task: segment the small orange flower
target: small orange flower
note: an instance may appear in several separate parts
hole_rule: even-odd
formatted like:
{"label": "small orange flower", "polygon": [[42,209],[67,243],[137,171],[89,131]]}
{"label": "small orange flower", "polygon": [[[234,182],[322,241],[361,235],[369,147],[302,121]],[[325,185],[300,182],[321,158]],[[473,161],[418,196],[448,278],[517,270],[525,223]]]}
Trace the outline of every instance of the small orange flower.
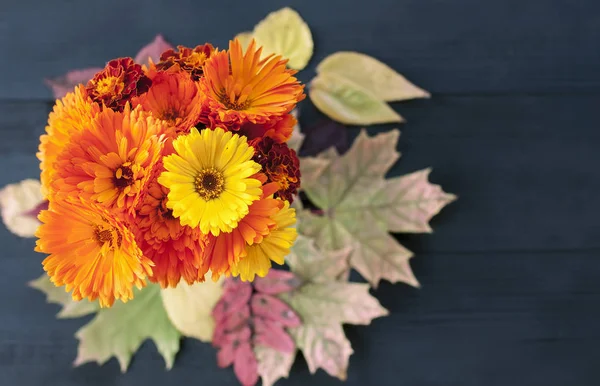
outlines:
{"label": "small orange flower", "polygon": [[41,212],[38,219],[42,222],[36,233],[37,239],[36,251],[50,255],[43,261],[44,268],[56,286],[66,285],[66,291],[72,291],[74,301],[86,298],[91,301],[98,299],[102,307],[111,306],[116,298],[125,302],[133,298],[132,286],[140,288],[145,287],[145,278],[152,273],[152,262],[143,255],[125,221],[102,207],[86,201],[71,198],[67,200],[57,200],[51,202],[49,209]]}
{"label": "small orange flower", "polygon": [[158,135],[166,130],[164,122],[151,117],[139,107],[132,111],[127,104],[124,112],[116,112],[105,108],[92,123],[90,127],[73,138],[58,157],[56,163],[56,177],[51,186],[58,196],[76,195],[99,202],[110,208],[115,207],[133,212],[152,175],[153,169],[159,160],[163,147],[163,137]]}
{"label": "small orange flower", "polygon": [[194,81],[201,78],[203,74],[203,66],[205,62],[212,54],[215,50],[211,44],[207,43],[206,44],[197,46],[193,49],[181,45],[177,46],[177,51],[173,49],[169,49],[161,54],[160,61],[156,66],[158,70],[165,70],[170,68],[176,64],[183,70],[189,73]]}
{"label": "small orange flower", "polygon": [[[246,255],[246,248],[250,245],[261,242],[263,238],[269,234],[271,228],[277,224],[270,217],[278,212],[283,205],[283,201],[271,198],[273,194],[279,187],[274,183],[263,185],[263,191],[262,198],[252,203],[249,208],[249,212],[230,233],[220,233],[219,236],[209,235],[208,242],[202,267],[199,273],[199,277],[203,277],[210,270],[212,274],[212,279],[216,280],[222,275],[229,275],[231,266],[236,265],[242,257]],[[257,175],[263,182],[267,179],[261,175]]]}
{"label": "small orange flower", "polygon": [[145,75],[141,66],[135,63],[132,58],[118,58],[110,61],[103,70],[97,73],[92,80],[89,81],[86,88],[88,93],[93,100],[107,107],[116,111],[122,111],[127,103],[131,98],[145,93],[149,88],[151,84],[151,80]]}
{"label": "small orange flower", "polygon": [[53,110],[49,116],[46,128],[46,134],[41,136],[39,150],[37,156],[40,161],[41,177],[42,188],[46,197],[50,191],[50,184],[53,178],[55,171],[54,163],[61,152],[69,141],[71,135],[81,131],[90,126],[92,121],[99,113],[101,109],[99,105],[91,100],[88,96],[84,86],[80,85],[74,88],[74,92],[69,93],[61,99],[57,100]]}
{"label": "small orange flower", "polygon": [[250,143],[254,143],[252,139],[259,139],[265,137],[269,137],[279,143],[287,142],[290,138],[293,132],[294,127],[297,123],[296,118],[291,114],[287,114],[282,117],[275,118],[264,124],[245,123],[240,128],[239,133],[248,137]]}
{"label": "small orange flower", "polygon": [[204,66],[204,76],[200,81],[202,90],[205,95],[205,104],[210,113],[205,118],[204,124],[211,127],[225,126],[231,130],[238,130],[242,124],[247,123],[263,124],[290,112],[297,103],[304,98],[303,87],[294,76],[296,71],[285,68],[287,61],[278,56],[270,56],[261,60],[262,48],[258,48],[253,40],[244,54],[240,43],[237,39],[230,42],[229,51],[216,52],[207,60]]}
{"label": "small orange flower", "polygon": [[155,266],[150,280],[158,283],[164,288],[177,286],[182,277],[189,284],[194,283],[198,277],[198,270],[202,263],[202,257],[208,237],[202,234],[199,229],[181,225],[178,219],[174,218],[171,210],[166,207],[168,190],[153,180],[149,185],[147,193],[144,197],[136,217],[136,238],[144,254],[154,262]]}
{"label": "small orange flower", "polygon": [[197,123],[201,112],[201,97],[198,85],[190,77],[187,73],[179,72],[159,71],[152,79],[152,85],[148,92],[139,97],[134,98],[132,102],[133,106],[141,105],[145,111],[150,111],[154,117],[165,121],[171,129],[166,133],[168,137],[174,139],[177,135],[188,133],[190,129]]}

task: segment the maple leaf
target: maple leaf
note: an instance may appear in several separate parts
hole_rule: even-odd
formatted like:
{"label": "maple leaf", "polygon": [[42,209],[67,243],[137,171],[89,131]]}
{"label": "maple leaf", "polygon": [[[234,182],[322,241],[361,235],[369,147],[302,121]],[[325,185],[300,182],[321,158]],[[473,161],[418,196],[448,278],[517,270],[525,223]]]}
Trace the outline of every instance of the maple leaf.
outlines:
{"label": "maple leaf", "polygon": [[223,368],[233,364],[234,372],[242,385],[255,385],[260,375],[263,379],[263,384],[270,385],[281,377],[288,375],[296,350],[295,343],[285,329],[300,326],[300,319],[290,307],[276,296],[294,290],[302,283],[293,273],[272,269],[266,277],[256,279],[252,284],[233,279],[226,280],[222,297],[212,310],[216,325],[212,342],[219,350],[217,354],[217,364]]}
{"label": "maple leaf", "polygon": [[31,287],[39,290],[45,294],[48,302],[63,305],[57,316],[59,318],[75,318],[96,312],[99,308],[98,302],[91,302],[85,299],[78,301],[73,300],[71,293],[67,292],[64,287],[57,287],[51,282],[47,274],[43,273],[39,278],[28,283]]}
{"label": "maple leaf", "polygon": [[354,247],[349,261],[351,267],[355,269],[375,287],[382,278],[394,282],[401,281],[414,286],[419,286],[408,261],[412,257],[412,253],[400,245],[388,232],[431,232],[428,222],[442,207],[456,199],[454,195],[446,193],[437,185],[430,184],[427,179],[430,168],[401,177],[385,179],[385,174],[401,155],[395,150],[400,131],[395,130],[369,137],[363,129],[352,147],[341,157],[335,150],[331,149],[319,155],[318,159],[323,159],[329,162],[321,174],[303,187],[309,199],[323,211],[318,215],[304,210],[299,216],[299,232],[315,239],[318,247],[327,250],[339,250],[349,246]]}
{"label": "maple leaf", "polygon": [[[46,85],[52,90],[54,98],[57,99],[64,97],[67,93],[72,91],[75,86],[79,84],[85,84],[94,77],[96,73],[103,69],[99,67],[88,68],[72,70],[64,75],[54,78],[45,80]],[[155,62],[159,61],[161,53],[173,47],[169,43],[164,40],[163,36],[159,34],[155,37],[153,41],[142,47],[135,57],[136,64],[148,64],[149,58]]]}
{"label": "maple leaf", "polygon": [[154,284],[149,284],[144,289],[135,291],[134,299],[126,303],[117,302],[110,308],[104,308],[100,309],[94,319],[77,332],[76,336],[79,340],[78,353],[74,364],[77,366],[87,362],[94,361],[101,365],[114,356],[119,362],[122,372],[126,372],[132,356],[139,348],[143,341],[149,338],[153,340],[165,361],[167,370],[171,368],[180,345],[180,334],[170,321],[163,306],[161,298],[160,287]]}

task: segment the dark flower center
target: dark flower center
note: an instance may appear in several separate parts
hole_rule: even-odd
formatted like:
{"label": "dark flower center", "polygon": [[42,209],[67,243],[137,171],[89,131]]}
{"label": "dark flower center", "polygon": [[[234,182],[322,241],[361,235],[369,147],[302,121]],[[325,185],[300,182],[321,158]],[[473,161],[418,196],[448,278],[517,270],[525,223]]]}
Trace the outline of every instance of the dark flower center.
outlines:
{"label": "dark flower center", "polygon": [[205,200],[211,200],[219,197],[224,190],[224,178],[223,174],[214,168],[202,170],[197,176],[195,180],[195,187],[198,194]]}
{"label": "dark flower center", "polygon": [[113,179],[114,185],[119,189],[123,189],[128,186],[132,185],[134,182],[134,175],[133,171],[130,166],[124,164],[115,171]]}

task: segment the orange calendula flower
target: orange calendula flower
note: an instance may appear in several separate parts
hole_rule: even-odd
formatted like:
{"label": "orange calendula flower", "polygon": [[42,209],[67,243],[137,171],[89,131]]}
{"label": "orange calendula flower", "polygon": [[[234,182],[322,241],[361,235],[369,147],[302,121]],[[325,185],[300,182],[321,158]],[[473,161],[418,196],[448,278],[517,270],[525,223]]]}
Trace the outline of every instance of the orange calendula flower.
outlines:
{"label": "orange calendula flower", "polygon": [[145,93],[149,88],[152,82],[144,73],[142,67],[138,64],[134,63],[133,59],[128,57],[111,60],[104,69],[96,74],[93,79],[88,82],[86,89],[91,98],[95,101],[107,107],[116,111],[122,111],[127,103],[131,98]]}
{"label": "orange calendula flower", "polygon": [[134,98],[132,101],[133,106],[141,105],[144,110],[152,113],[153,117],[166,121],[170,128],[166,135],[174,139],[178,134],[187,133],[198,121],[201,111],[201,97],[198,84],[189,77],[188,73],[159,71],[152,79],[152,85],[148,92],[139,97]]}
{"label": "orange calendula flower", "polygon": [[297,232],[294,226],[296,222],[295,209],[289,207],[289,201],[284,201],[283,207],[275,214],[271,218],[275,223],[269,234],[263,238],[261,242],[250,245],[246,248],[246,255],[240,259],[238,263],[231,265],[231,274],[234,276],[239,276],[242,281],[253,281],[256,275],[262,277],[266,276],[271,266],[271,261],[281,265],[284,264],[284,259],[289,253],[291,248],[294,243],[297,236]]}
{"label": "orange calendula flower", "polygon": [[202,234],[199,229],[181,225],[178,219],[174,218],[171,210],[166,207],[168,190],[154,180],[149,184],[148,191],[144,197],[136,217],[136,238],[145,256],[151,259],[155,265],[150,280],[159,283],[163,288],[176,286],[182,278],[190,285],[198,279],[198,271],[202,263],[202,258],[207,240],[207,236]]}
{"label": "orange calendula flower", "polygon": [[287,114],[282,117],[277,117],[264,124],[245,123],[240,128],[239,133],[246,136],[252,144],[254,139],[259,139],[265,137],[271,137],[275,142],[282,143],[287,142],[293,134],[294,127],[297,123],[296,118],[291,114]]}
{"label": "orange calendula flower", "polygon": [[261,165],[263,173],[268,177],[268,182],[277,182],[280,188],[274,197],[280,197],[291,202],[293,201],[293,197],[297,194],[300,186],[300,176],[299,161],[295,151],[291,149],[284,143],[278,143],[268,136],[260,140],[252,142],[255,152],[253,160]]}
{"label": "orange calendula flower", "polygon": [[74,137],[56,160],[56,178],[52,184],[53,189],[58,195],[65,196],[76,195],[99,202],[108,207],[113,207],[133,212],[152,175],[153,169],[159,160],[163,146],[163,137],[158,135],[166,130],[164,122],[151,117],[139,107],[132,111],[127,105],[123,112],[116,112],[105,108],[92,123],[90,127]]}
{"label": "orange calendula flower", "polygon": [[287,61],[280,56],[271,56],[261,59],[262,48],[258,48],[253,40],[244,54],[240,43],[237,39],[230,42],[229,51],[216,52],[207,60],[204,66],[204,76],[200,81],[202,90],[205,95],[205,104],[210,112],[205,118],[205,125],[212,127],[225,125],[229,130],[238,130],[241,124],[247,123],[264,124],[276,117],[289,113],[297,103],[305,97],[302,86],[294,76],[296,71],[285,68]]}
{"label": "orange calendula flower", "polygon": [[160,61],[156,66],[158,70],[166,70],[177,64],[183,70],[189,73],[194,81],[201,78],[203,74],[203,66],[205,62],[212,54],[215,50],[211,44],[207,43],[203,45],[199,45],[192,49],[181,45],[177,46],[177,50],[169,49],[161,54]]}
{"label": "orange calendula flower", "polygon": [[144,256],[135,241],[134,236],[122,219],[98,205],[73,198],[68,200],[58,200],[51,202],[49,209],[41,212],[38,219],[42,222],[36,233],[37,239],[36,251],[50,255],[43,261],[44,268],[56,286],[66,285],[66,291],[71,291],[74,301],[86,298],[91,301],[98,299],[102,307],[111,306],[117,298],[125,302],[133,298],[132,286],[140,288],[145,287],[145,278],[152,273],[152,262]]}
{"label": "orange calendula flower", "polygon": [[[275,221],[270,217],[277,213],[283,206],[283,201],[272,198],[272,196],[279,188],[276,183],[270,183],[262,186],[263,192],[262,197],[250,205],[248,214],[239,222],[238,226],[228,233],[221,233],[217,236],[209,235],[208,244],[205,255],[202,268],[199,273],[202,278],[210,269],[212,275],[212,279],[216,280],[222,275],[228,275],[232,266],[238,263],[241,257],[246,255],[246,249],[248,245],[261,242],[265,236],[267,236],[272,228],[276,226]],[[260,174],[255,177],[266,182],[266,177]]]}
{"label": "orange calendula flower", "polygon": [[101,110],[100,106],[89,98],[83,85],[76,86],[73,92],[69,93],[61,99],[57,100],[53,110],[49,116],[46,128],[46,134],[41,136],[39,150],[37,156],[40,161],[41,177],[42,188],[46,196],[50,193],[50,182],[52,181],[55,170],[54,163],[66,144],[68,143],[71,135],[82,131],[88,127]]}

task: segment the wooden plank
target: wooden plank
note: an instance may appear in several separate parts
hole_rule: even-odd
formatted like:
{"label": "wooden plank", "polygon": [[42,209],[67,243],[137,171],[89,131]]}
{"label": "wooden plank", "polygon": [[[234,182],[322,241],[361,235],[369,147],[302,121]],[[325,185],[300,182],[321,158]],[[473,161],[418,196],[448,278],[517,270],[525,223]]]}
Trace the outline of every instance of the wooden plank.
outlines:
{"label": "wooden plank", "polygon": [[[459,2],[440,0],[378,0],[349,3],[345,0],[333,0],[317,4],[300,0],[290,0],[286,4],[298,10],[312,28],[316,43],[316,52],[308,70],[300,74],[303,81],[312,78],[316,64],[328,54],[341,50],[354,50],[376,56],[418,84],[434,92],[446,93],[553,92],[598,90],[600,86],[600,52],[596,49],[600,35],[600,4],[593,0],[560,1],[534,0],[524,2],[516,0],[464,0]],[[47,99],[51,96],[42,83],[43,78],[61,75],[71,69],[101,65],[112,57],[133,55],[157,33],[163,33],[175,44],[196,45],[208,40],[222,47],[237,33],[251,28],[269,12],[280,8],[267,0],[254,0],[251,6],[240,8],[240,3],[229,0],[216,3],[182,2],[174,6],[167,1],[129,2],[110,0],[99,2],[75,2],[68,0],[41,2],[30,0],[4,3],[0,18],[0,51],[5,59],[0,62],[0,99]]]}

